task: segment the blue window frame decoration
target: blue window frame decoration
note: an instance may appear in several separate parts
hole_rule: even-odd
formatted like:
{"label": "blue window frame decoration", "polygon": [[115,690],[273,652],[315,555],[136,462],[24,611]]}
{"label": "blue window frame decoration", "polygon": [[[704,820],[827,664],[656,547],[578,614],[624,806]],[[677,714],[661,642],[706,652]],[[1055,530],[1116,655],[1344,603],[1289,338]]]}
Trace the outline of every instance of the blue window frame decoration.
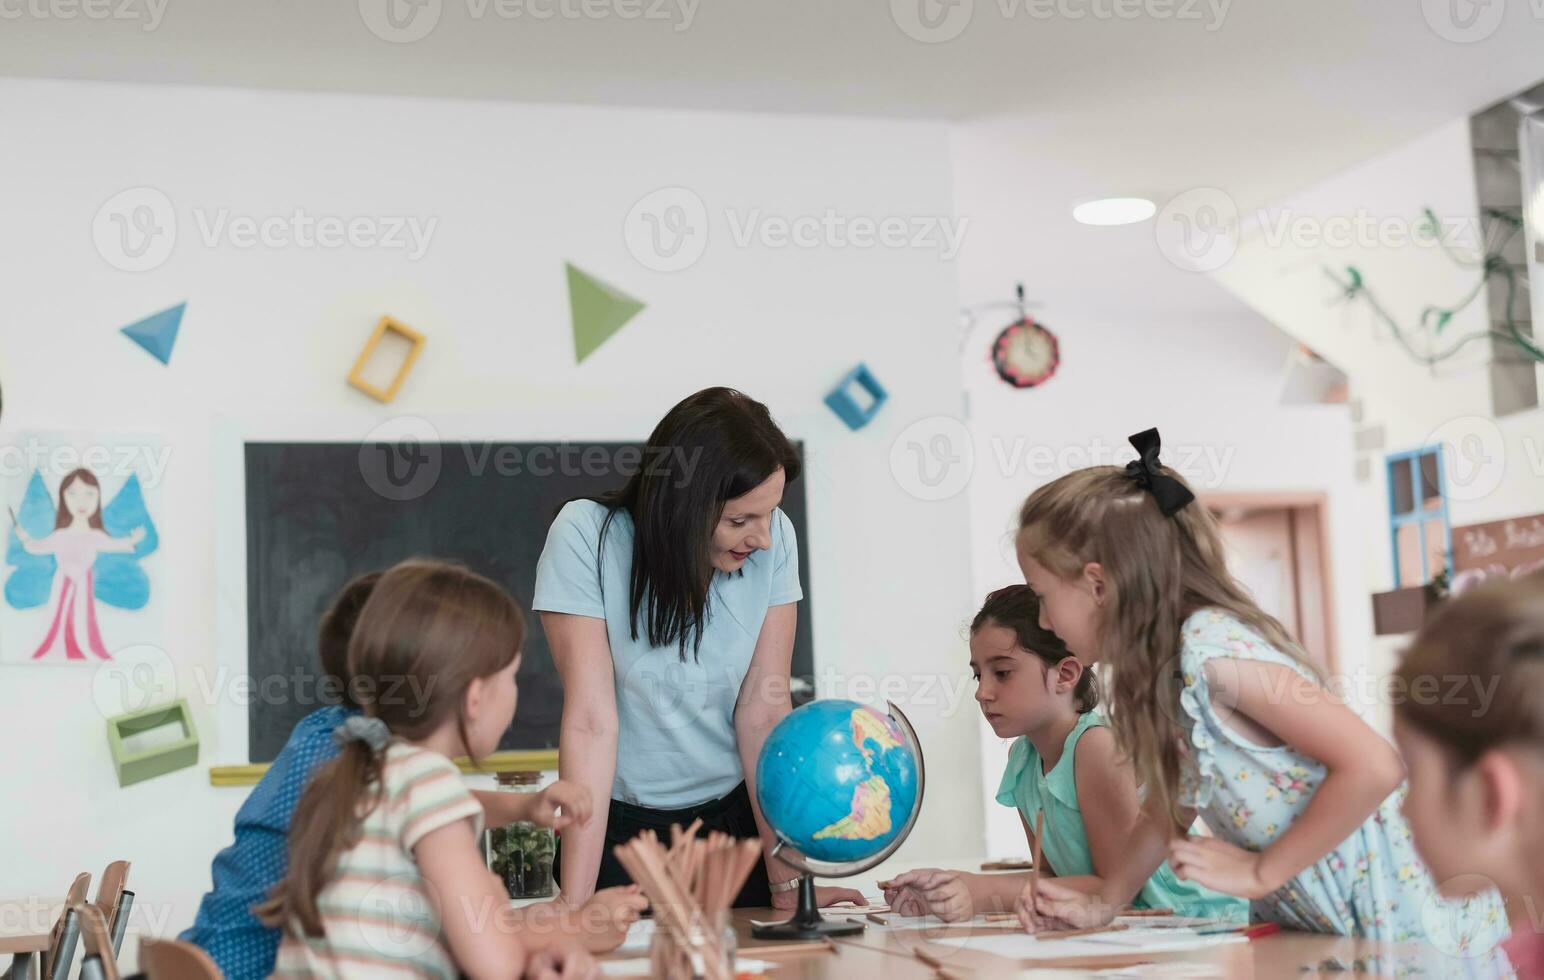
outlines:
{"label": "blue window frame decoration", "polygon": [[[1451,553],[1451,529],[1446,498],[1442,450],[1440,444],[1388,455],[1386,461],[1389,497],[1390,535],[1395,588],[1430,583],[1437,575],[1448,572]],[[1420,582],[1403,581],[1418,568]]]}

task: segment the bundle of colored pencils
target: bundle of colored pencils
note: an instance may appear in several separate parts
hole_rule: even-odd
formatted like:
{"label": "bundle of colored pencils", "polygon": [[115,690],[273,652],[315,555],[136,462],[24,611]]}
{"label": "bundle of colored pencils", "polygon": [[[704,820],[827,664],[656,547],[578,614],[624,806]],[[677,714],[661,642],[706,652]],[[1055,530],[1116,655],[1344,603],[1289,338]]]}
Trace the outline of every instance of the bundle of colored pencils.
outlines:
{"label": "bundle of colored pencils", "polygon": [[707,980],[733,980],[733,949],[725,950],[724,937],[730,907],[761,854],[761,843],[754,839],[739,840],[716,831],[703,838],[696,835],[701,826],[700,819],[683,831],[679,825],[672,827],[672,843],[667,849],[653,831],[647,831],[614,849],[615,856],[649,899],[657,922],[652,958],[654,976],[677,980],[701,977]]}

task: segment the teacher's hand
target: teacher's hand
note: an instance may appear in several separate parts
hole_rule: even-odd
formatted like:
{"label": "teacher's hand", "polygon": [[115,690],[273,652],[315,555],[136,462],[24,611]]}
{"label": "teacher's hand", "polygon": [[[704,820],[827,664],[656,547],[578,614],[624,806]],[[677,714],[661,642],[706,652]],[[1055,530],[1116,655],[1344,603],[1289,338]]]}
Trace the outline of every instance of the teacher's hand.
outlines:
{"label": "teacher's hand", "polygon": [[[867,901],[859,891],[849,888],[827,887],[816,887],[815,894],[817,907],[825,907],[843,902],[850,902],[859,906],[867,906]],[[798,889],[772,894],[772,907],[783,910],[796,909],[798,897]]]}

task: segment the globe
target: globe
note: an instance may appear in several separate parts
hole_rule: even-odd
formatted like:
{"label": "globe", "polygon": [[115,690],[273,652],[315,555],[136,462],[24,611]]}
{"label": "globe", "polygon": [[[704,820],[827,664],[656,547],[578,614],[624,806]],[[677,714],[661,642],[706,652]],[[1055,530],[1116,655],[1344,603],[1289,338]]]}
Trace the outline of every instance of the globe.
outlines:
{"label": "globe", "polygon": [[922,754],[913,729],[898,708],[889,704],[889,715],[853,700],[815,700],[787,714],[766,738],[757,763],[756,793],[763,816],[779,842],[777,855],[801,871],[839,878],[858,873],[882,861],[904,841],[920,809],[923,786]]}

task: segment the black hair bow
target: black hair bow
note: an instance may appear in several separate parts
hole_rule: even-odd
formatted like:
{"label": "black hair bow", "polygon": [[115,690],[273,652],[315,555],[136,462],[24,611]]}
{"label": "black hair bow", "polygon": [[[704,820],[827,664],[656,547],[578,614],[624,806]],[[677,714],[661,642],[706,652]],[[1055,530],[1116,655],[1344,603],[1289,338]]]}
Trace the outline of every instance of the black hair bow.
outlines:
{"label": "black hair bow", "polygon": [[1130,444],[1137,450],[1139,457],[1127,464],[1126,473],[1141,487],[1153,495],[1165,517],[1170,517],[1195,499],[1193,493],[1180,481],[1162,472],[1159,456],[1161,441],[1157,428],[1150,428],[1129,437]]}

